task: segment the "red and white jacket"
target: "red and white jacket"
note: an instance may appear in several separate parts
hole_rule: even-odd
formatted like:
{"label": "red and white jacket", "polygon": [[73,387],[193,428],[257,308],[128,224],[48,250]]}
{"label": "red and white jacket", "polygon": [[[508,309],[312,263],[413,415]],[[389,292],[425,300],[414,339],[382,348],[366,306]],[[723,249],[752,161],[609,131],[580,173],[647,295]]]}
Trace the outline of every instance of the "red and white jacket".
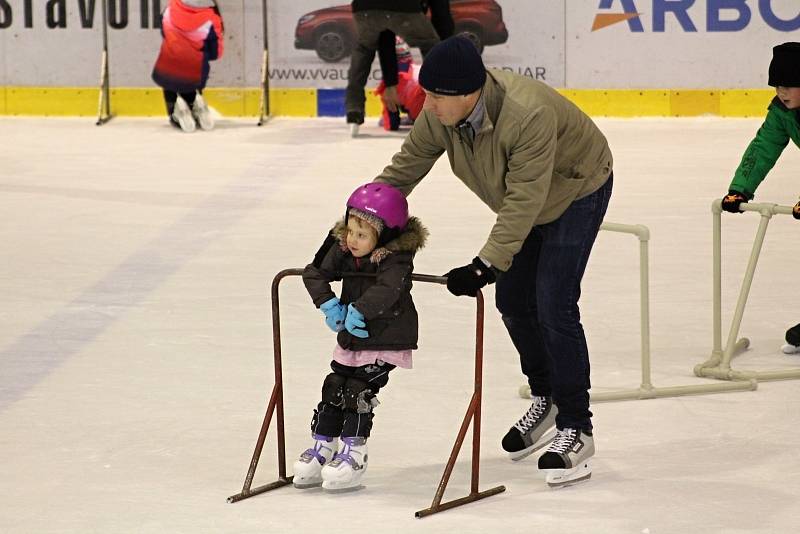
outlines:
{"label": "red and white jacket", "polygon": [[208,79],[210,68],[209,62],[222,57],[224,48],[222,19],[215,2],[208,0],[171,0],[162,15],[162,31],[163,41],[151,76],[157,84],[165,89],[180,92],[193,92],[204,88]]}

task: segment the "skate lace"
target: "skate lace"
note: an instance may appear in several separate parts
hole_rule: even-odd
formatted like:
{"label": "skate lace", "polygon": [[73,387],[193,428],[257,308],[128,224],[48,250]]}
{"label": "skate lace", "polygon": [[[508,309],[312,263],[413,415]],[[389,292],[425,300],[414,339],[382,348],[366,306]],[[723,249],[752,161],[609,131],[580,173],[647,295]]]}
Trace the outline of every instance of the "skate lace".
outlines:
{"label": "skate lace", "polygon": [[358,469],[360,467],[357,461],[353,457],[350,453],[351,449],[351,444],[345,440],[342,441],[344,445],[342,451],[336,453],[333,458],[330,465],[332,467],[337,467],[344,462],[346,462],[351,465],[354,469]]}
{"label": "skate lace", "polygon": [[309,448],[301,454],[301,459],[308,462],[315,458],[318,460],[321,465],[325,465],[325,458],[320,452],[322,446],[320,442],[316,442],[313,448]]}
{"label": "skate lace", "polygon": [[548,449],[548,452],[564,453],[571,449],[576,439],[576,429],[566,428],[562,430],[558,430],[555,439]]}
{"label": "skate lace", "polygon": [[514,426],[518,430],[522,433],[526,433],[537,423],[544,413],[547,406],[547,402],[545,397],[535,397],[534,401],[526,412]]}

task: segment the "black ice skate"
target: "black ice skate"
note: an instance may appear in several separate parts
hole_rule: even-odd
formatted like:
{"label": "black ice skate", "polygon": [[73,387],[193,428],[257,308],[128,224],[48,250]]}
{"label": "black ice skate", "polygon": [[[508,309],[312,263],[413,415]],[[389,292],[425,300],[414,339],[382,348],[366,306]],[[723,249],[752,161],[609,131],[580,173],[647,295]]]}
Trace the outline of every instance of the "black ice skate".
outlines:
{"label": "black ice skate", "polygon": [[517,461],[523,459],[552,441],[555,436],[555,419],[558,410],[553,403],[551,397],[534,396],[531,406],[518,422],[511,428],[502,440],[502,446],[512,460]]}
{"label": "black ice skate", "polygon": [[798,324],[787,330],[786,335],[785,333],[786,344],[782,346],[782,352],[786,354],[795,354],[800,353],[800,324]]}
{"label": "black ice skate", "polygon": [[538,465],[539,469],[548,470],[546,478],[547,484],[551,487],[561,487],[587,480],[591,477],[591,468],[589,462],[595,451],[593,436],[582,431],[570,428],[557,431],[556,437],[547,450],[539,459]]}
{"label": "black ice skate", "polygon": [[360,125],[364,123],[364,112],[360,111],[348,111],[346,114],[346,122],[350,127],[350,131],[351,137],[357,137],[359,132]]}

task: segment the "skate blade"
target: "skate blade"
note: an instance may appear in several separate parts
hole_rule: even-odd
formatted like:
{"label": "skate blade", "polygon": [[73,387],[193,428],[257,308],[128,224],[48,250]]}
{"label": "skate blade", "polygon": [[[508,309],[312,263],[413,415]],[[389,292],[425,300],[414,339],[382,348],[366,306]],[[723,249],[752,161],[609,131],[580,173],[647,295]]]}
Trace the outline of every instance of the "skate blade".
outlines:
{"label": "skate blade", "polygon": [[356,138],[358,136],[359,132],[359,127],[360,125],[354,123],[350,123],[350,134],[352,138]]}
{"label": "skate blade", "polygon": [[293,479],[293,484],[296,489],[303,490],[315,488],[319,488],[322,484],[322,480],[316,481],[304,481],[298,482]]}
{"label": "skate blade", "polygon": [[186,114],[173,114],[173,116],[178,123],[182,131],[186,133],[190,133],[194,132],[196,128],[196,124],[194,119],[189,112]]}
{"label": "skate blade", "polygon": [[354,485],[338,486],[338,485],[322,483],[322,488],[326,493],[330,493],[337,494],[353,492],[358,491],[365,487],[360,482]]}
{"label": "skate blade", "polygon": [[207,116],[205,117],[198,117],[198,121],[200,128],[204,131],[212,131],[215,125],[214,120]]}
{"label": "skate blade", "polygon": [[556,433],[555,426],[550,431],[546,432],[540,440],[536,442],[528,448],[515,452],[508,452],[509,458],[513,461],[519,461],[525,459],[535,452],[548,445],[554,440]]}
{"label": "skate blade", "polygon": [[800,353],[800,346],[796,346],[789,344],[784,344],[781,348],[782,352],[785,354],[796,354]]}
{"label": "skate blade", "polygon": [[569,486],[589,480],[591,477],[591,468],[588,462],[585,462],[575,468],[567,469],[556,469],[548,470],[546,481],[550,488],[560,488]]}

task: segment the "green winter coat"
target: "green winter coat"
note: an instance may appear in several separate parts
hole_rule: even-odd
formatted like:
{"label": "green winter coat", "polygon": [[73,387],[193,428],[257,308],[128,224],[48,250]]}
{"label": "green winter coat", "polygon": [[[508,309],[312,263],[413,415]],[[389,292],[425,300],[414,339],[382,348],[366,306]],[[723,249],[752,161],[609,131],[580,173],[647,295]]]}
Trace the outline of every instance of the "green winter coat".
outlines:
{"label": "green winter coat", "polygon": [[456,128],[442,125],[434,115],[424,111],[416,120],[401,149],[376,180],[392,184],[407,194],[420,182],[443,153],[447,153],[453,173],[497,215],[496,221],[479,255],[501,271],[506,271],[534,225],[542,225],[558,219],[572,202],[593,193],[606,182],[612,170],[612,155],[604,136],[587,115],[571,102],[544,83],[504,71],[488,69],[482,96],[485,106],[484,121],[471,146],[460,138]]}
{"label": "green winter coat", "polygon": [[[418,316],[411,295],[413,264],[414,255],[426,242],[428,231],[416,217],[410,217],[405,230],[400,235],[383,246],[376,248],[368,257],[356,258],[349,252],[346,243],[347,227],[343,219],[336,224],[327,240],[315,257],[314,262],[305,267],[302,278],[308,292],[317,307],[336,296],[331,287],[331,282],[342,280],[340,302],[346,306],[351,303],[364,315],[369,338],[359,338],[344,330],[338,333],[337,342],[342,348],[355,351],[364,350],[397,350],[416,349],[418,338]],[[342,276],[343,273],[367,273],[375,276]]]}
{"label": "green winter coat", "polygon": [[772,168],[788,143],[790,139],[800,148],[800,112],[796,110],[789,110],[776,96],[769,106],[766,118],[756,135],[745,151],[731,184],[728,189],[745,194],[748,199],[753,199],[756,189]]}

